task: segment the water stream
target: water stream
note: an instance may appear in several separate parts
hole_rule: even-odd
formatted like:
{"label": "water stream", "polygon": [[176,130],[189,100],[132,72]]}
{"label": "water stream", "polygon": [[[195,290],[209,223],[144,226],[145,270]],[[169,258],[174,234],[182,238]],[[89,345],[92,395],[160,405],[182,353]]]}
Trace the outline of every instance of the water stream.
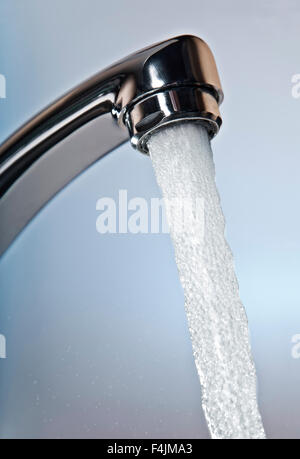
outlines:
{"label": "water stream", "polygon": [[[179,276],[185,293],[185,306],[192,342],[196,365],[202,389],[203,408],[211,435],[214,439],[264,438],[265,434],[258,408],[256,394],[256,374],[250,348],[247,317],[239,296],[238,282],[235,274],[233,256],[224,236],[225,222],[215,181],[215,171],[212,152],[206,130],[200,125],[193,123],[180,124],[168,127],[154,134],[149,141],[149,150],[158,183],[162,191],[166,206],[166,214],[174,247]],[[192,216],[188,224],[180,225],[188,207]]]}

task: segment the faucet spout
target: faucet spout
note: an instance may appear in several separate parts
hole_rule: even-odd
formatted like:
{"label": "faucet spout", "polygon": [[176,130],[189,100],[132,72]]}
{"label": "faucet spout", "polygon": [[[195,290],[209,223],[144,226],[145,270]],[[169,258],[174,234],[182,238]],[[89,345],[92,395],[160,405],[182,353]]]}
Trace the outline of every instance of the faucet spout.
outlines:
{"label": "faucet spout", "polygon": [[[135,53],[120,61],[78,86],[44,110],[17,131],[0,146],[0,211],[1,221],[0,254],[4,251],[25,225],[52,196],[89,165],[130,138],[131,144],[141,152],[148,153],[147,142],[153,132],[168,124],[188,120],[194,120],[203,124],[207,128],[210,138],[218,132],[222,122],[219,111],[219,106],[224,98],[214,58],[207,44],[199,38],[191,35],[183,35],[153,45]],[[30,192],[30,199],[25,198]],[[77,145],[81,145],[81,152]]]}

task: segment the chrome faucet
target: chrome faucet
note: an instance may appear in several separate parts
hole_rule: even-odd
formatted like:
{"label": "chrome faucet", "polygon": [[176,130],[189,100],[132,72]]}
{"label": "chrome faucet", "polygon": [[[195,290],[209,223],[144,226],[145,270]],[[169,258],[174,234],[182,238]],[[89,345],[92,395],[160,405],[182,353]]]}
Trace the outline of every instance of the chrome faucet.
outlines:
{"label": "chrome faucet", "polygon": [[222,122],[219,111],[219,106],[224,98],[214,58],[207,44],[196,36],[184,35],[161,42],[137,52],[118,62],[80,85],[55,102],[22,127],[0,146],[0,254],[4,252],[18,234],[43,205],[73,178],[98,159],[130,138],[132,145],[143,153],[147,153],[147,141],[153,132],[168,124],[193,120],[202,123],[206,128],[211,138],[218,132]]}

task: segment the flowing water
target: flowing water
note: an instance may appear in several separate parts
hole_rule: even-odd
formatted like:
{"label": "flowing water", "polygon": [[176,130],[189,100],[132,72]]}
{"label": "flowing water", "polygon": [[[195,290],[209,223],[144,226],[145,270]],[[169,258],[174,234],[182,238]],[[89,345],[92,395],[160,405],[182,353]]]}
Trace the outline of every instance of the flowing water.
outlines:
{"label": "flowing water", "polygon": [[[160,130],[149,139],[149,150],[158,183],[161,188],[166,204],[166,213],[174,246],[175,254],[179,275],[185,294],[185,304],[197,370],[202,388],[203,408],[211,435],[214,439],[264,438],[265,434],[258,409],[256,395],[256,375],[250,348],[247,317],[239,296],[238,284],[235,274],[233,257],[224,235],[225,223],[215,182],[215,172],[212,152],[206,130],[200,125],[193,123],[183,123]],[[178,230],[182,214],[182,200],[192,203],[190,209],[194,216],[189,224]],[[204,204],[196,206],[196,202]]]}

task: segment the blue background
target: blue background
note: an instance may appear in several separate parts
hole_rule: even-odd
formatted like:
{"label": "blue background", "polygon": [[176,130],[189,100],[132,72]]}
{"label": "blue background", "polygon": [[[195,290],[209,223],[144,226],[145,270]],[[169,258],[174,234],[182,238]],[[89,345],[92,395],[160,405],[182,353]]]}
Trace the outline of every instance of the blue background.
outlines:
{"label": "blue background", "polygon": [[[181,33],[191,33],[205,38],[215,54],[226,99],[221,108],[224,124],[213,144],[218,186],[227,223],[227,238],[234,253],[241,297],[247,310],[254,356],[258,373],[260,406],[268,437],[300,437],[300,360],[291,358],[292,336],[300,333],[299,253],[300,245],[299,190],[300,100],[292,97],[292,75],[299,73],[300,7],[297,1],[171,1],[144,3],[139,1],[107,2],[92,0],[14,1],[2,0],[0,7],[0,73],[6,75],[7,99],[0,99],[0,141],[46,105],[76,84],[118,59],[144,46]],[[183,297],[168,235],[99,235],[95,229],[97,198],[117,195],[118,189],[128,188],[129,197],[143,196],[149,199],[159,195],[149,160],[125,145],[91,167],[51,201],[23,232],[2,258],[0,265],[0,332],[6,335],[8,358],[0,361],[0,423],[2,436],[131,436],[208,437],[201,409],[199,388],[183,308]]]}

